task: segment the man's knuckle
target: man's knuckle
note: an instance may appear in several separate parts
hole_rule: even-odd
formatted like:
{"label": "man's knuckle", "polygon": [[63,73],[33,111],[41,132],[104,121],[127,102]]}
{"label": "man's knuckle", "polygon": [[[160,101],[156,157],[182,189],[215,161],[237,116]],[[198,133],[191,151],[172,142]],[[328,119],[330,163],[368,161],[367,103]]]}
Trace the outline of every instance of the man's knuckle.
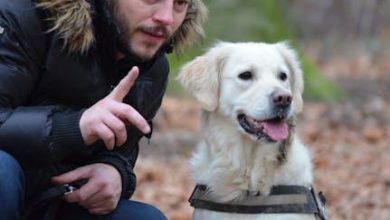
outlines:
{"label": "man's knuckle", "polygon": [[104,189],[103,193],[105,191],[108,186],[108,183],[105,181],[99,181],[97,184],[97,185],[100,189]]}
{"label": "man's knuckle", "polygon": [[109,193],[105,193],[100,196],[102,196],[102,200],[112,201],[111,200],[113,199],[113,195]]}
{"label": "man's knuckle", "polygon": [[135,113],[134,109],[129,106],[130,107],[125,108],[124,111],[125,115],[128,115],[130,117],[134,117],[134,113]]}
{"label": "man's knuckle", "polygon": [[80,202],[85,200],[85,196],[80,193],[77,193],[76,195],[75,193],[72,199],[72,201],[76,201]]}
{"label": "man's knuckle", "polygon": [[116,209],[116,204],[114,203],[113,202],[110,208],[109,207],[109,212],[112,211]]}
{"label": "man's knuckle", "polygon": [[125,123],[119,123],[115,124],[115,128],[114,126],[115,131],[119,133],[120,132],[124,131],[126,128],[124,124]]}
{"label": "man's knuckle", "polygon": [[87,211],[90,212],[88,213],[95,215],[103,214],[102,212],[101,214],[98,210],[94,209],[91,209]]}
{"label": "man's knuckle", "polygon": [[111,132],[107,132],[109,133],[106,133],[105,137],[107,141],[113,141],[115,137],[115,135]]}
{"label": "man's knuckle", "polygon": [[96,122],[100,120],[101,117],[102,116],[95,111],[92,111],[90,117],[89,123],[90,125],[94,125]]}

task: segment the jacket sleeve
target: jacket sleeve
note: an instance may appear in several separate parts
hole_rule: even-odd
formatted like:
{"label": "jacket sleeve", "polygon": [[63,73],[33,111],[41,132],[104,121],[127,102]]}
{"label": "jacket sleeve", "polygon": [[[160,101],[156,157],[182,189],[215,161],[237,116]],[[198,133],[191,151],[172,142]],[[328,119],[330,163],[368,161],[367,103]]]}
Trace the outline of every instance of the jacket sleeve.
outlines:
{"label": "jacket sleeve", "polygon": [[[119,153],[109,152],[103,149],[101,153],[93,155],[91,148],[84,145],[79,126],[79,120],[84,110],[75,111],[63,106],[27,106],[26,103],[40,76],[40,63],[44,63],[44,39],[40,39],[45,31],[39,32],[40,37],[32,36],[27,33],[38,32],[35,30],[30,32],[19,24],[35,22],[34,18],[28,22],[19,20],[24,19],[0,9],[0,149],[12,154],[23,167],[30,169],[53,165],[72,155],[89,155],[92,163],[106,163],[115,167],[121,173],[123,188],[122,193],[123,197],[130,197],[135,188],[135,176],[132,167],[126,158]],[[32,25],[39,30],[39,25]]]}
{"label": "jacket sleeve", "polygon": [[[125,97],[124,101],[138,110],[141,114],[148,122],[153,129],[153,125],[152,121],[161,105],[167,84],[169,69],[168,61],[165,56],[161,56],[154,64],[149,71],[141,73],[128,95]],[[127,125],[128,138],[125,144],[117,148],[111,152],[104,152],[96,161],[110,164],[118,169],[122,177],[122,184],[123,188],[122,193],[122,198],[130,198],[134,191],[136,186],[136,177],[133,171],[138,154],[138,141],[144,136],[151,139],[151,134],[145,135],[132,125]]]}
{"label": "jacket sleeve", "polygon": [[[45,46],[44,39],[44,31],[40,32],[41,25],[38,19],[31,13],[26,13],[22,15],[17,15],[3,8],[0,8],[0,149],[7,151],[15,157],[24,166],[34,167],[50,164],[63,158],[65,153],[70,152],[76,149],[76,153],[87,153],[86,148],[83,144],[77,122],[82,111],[71,111],[62,106],[28,106],[25,104],[28,99],[31,92],[39,79]],[[34,36],[30,30],[36,28]],[[66,134],[63,132],[63,128],[68,129]]]}

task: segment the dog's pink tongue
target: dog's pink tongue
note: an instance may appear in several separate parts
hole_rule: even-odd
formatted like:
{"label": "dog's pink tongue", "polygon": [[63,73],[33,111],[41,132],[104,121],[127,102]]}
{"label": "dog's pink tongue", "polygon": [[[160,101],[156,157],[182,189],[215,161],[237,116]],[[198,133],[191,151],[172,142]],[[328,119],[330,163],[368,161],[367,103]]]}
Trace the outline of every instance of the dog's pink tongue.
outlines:
{"label": "dog's pink tongue", "polygon": [[272,140],[277,141],[282,141],[288,138],[289,133],[288,126],[285,122],[264,122],[264,131]]}

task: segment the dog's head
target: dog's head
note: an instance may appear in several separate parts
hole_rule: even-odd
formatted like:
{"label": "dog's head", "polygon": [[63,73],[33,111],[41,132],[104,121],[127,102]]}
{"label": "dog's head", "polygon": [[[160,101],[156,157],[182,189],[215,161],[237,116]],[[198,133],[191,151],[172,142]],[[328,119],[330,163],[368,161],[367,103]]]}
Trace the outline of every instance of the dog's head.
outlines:
{"label": "dog's head", "polygon": [[295,114],[301,111],[302,107],[303,77],[296,53],[284,42],[274,44],[256,43],[231,43],[221,42],[201,56],[186,64],[182,69],[178,77],[179,80],[186,90],[196,98],[204,110],[212,113],[223,114],[232,120],[244,134],[248,135],[252,138],[272,142],[285,141],[288,137],[292,119]]}

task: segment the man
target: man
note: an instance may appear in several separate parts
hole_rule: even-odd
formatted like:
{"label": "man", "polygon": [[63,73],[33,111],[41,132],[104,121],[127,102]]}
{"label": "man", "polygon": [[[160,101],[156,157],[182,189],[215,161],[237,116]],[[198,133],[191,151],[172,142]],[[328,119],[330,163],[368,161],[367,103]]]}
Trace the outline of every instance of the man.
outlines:
{"label": "man", "polygon": [[165,54],[172,49],[179,52],[203,35],[202,23],[206,20],[206,8],[200,0],[40,0],[0,1],[0,212],[2,219],[20,219],[23,207],[28,208],[49,189],[68,184],[80,184],[80,188],[64,196],[59,201],[51,200],[37,211],[34,206],[24,217],[40,218],[42,214],[57,219],[87,219],[103,215],[113,219],[166,219],[159,211],[149,205],[129,200],[135,188],[136,179],[133,170],[138,153],[138,142],[143,136],[150,137],[152,120],[161,103],[166,88],[169,69]]}

